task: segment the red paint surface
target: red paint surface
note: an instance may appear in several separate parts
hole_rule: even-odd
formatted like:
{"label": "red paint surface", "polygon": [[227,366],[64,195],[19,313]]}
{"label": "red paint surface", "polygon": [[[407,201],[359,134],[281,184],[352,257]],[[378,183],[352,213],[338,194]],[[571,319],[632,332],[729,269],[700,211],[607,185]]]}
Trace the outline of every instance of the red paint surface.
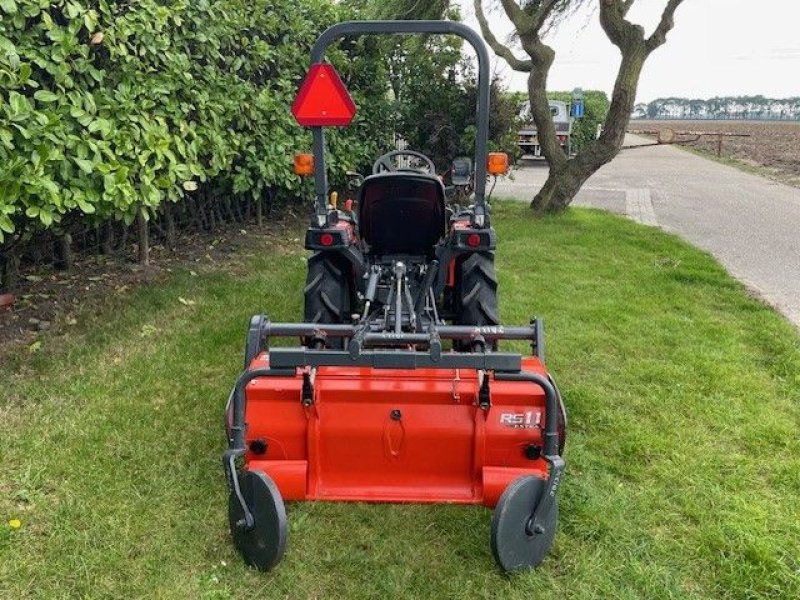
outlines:
{"label": "red paint surface", "polygon": [[[490,380],[492,406],[486,411],[477,406],[478,381],[476,371],[423,369],[410,370],[376,370],[368,368],[319,367],[314,384],[314,404],[308,408],[301,405],[301,377],[255,379],[246,388],[246,444],[259,438],[268,442],[267,454],[256,455],[248,451],[246,461],[249,469],[262,470],[272,477],[287,500],[342,500],[386,502],[439,502],[495,505],[506,485],[525,473],[545,477],[548,469],[543,459],[528,460],[524,451],[529,444],[541,445],[545,402],[544,392],[533,383]],[[546,373],[538,358],[523,358],[523,370]],[[266,353],[255,359],[252,368],[267,367],[268,357]],[[400,411],[400,419],[392,419],[392,411]],[[520,419],[525,427],[508,423]]]}

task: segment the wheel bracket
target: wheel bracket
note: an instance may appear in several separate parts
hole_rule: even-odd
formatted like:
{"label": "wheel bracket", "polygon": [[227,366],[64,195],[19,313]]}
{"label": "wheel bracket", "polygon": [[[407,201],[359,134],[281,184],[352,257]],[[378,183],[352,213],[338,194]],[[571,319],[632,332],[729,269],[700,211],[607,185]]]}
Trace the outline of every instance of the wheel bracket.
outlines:
{"label": "wheel bracket", "polygon": [[303,371],[302,392],[301,390],[302,405],[307,407],[313,405],[313,400],[314,392],[311,373],[310,370]]}
{"label": "wheel bracket", "polygon": [[244,451],[237,449],[230,449],[225,452],[223,456],[223,466],[228,484],[229,488],[233,493],[241,507],[243,512],[243,517],[235,525],[242,530],[249,531],[253,529],[255,525],[255,520],[245,500],[240,487],[237,472],[236,463],[236,459],[244,455]]}
{"label": "wheel bracket", "polygon": [[537,535],[545,533],[545,516],[550,514],[551,507],[555,501],[556,496],[563,474],[565,467],[565,461],[561,456],[557,455],[544,457],[549,466],[549,472],[544,491],[541,498],[535,507],[526,526],[526,530],[529,535]]}
{"label": "wheel bracket", "polygon": [[478,401],[479,407],[483,410],[488,410],[491,405],[491,396],[489,384],[489,373],[484,371],[478,394]]}

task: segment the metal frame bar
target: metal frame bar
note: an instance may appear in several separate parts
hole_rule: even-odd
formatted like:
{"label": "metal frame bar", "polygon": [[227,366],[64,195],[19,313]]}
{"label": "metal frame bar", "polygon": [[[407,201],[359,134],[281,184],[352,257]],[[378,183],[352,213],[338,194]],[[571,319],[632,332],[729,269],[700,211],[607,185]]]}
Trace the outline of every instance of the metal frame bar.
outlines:
{"label": "metal frame bar", "polygon": [[375,369],[417,369],[421,368],[489,370],[500,372],[518,372],[521,368],[521,355],[512,353],[461,353],[451,352],[438,354],[423,352],[388,350],[363,350],[354,357],[350,352],[333,350],[314,350],[300,347],[274,348],[270,350],[270,366],[281,369],[333,366],[342,367],[367,367]]}
{"label": "metal frame bar", "polygon": [[[311,53],[311,64],[323,62],[326,50],[331,43],[340,38],[351,35],[398,34],[437,34],[456,35],[466,40],[475,49],[478,59],[478,82],[477,127],[475,159],[475,223],[481,227],[485,219],[485,199],[490,98],[490,63],[488,51],[483,40],[475,31],[461,23],[448,21],[410,21],[352,21],[339,23],[324,31],[313,46]],[[313,141],[313,150],[315,161],[316,223],[318,227],[325,227],[327,219],[327,200],[328,188],[325,161],[325,140],[323,127],[312,127]]]}
{"label": "metal frame bar", "polygon": [[[441,339],[458,340],[470,340],[479,335],[488,341],[506,340],[529,341],[536,342],[539,334],[536,320],[531,325],[514,327],[494,326],[476,326],[442,325],[436,326],[436,332]],[[353,338],[362,326],[355,324],[293,323],[272,323],[267,320],[264,324],[265,338],[276,337],[309,337],[320,336],[342,338]],[[367,334],[367,340],[374,343],[401,345],[425,343],[430,339],[429,333],[386,332],[376,331]]]}

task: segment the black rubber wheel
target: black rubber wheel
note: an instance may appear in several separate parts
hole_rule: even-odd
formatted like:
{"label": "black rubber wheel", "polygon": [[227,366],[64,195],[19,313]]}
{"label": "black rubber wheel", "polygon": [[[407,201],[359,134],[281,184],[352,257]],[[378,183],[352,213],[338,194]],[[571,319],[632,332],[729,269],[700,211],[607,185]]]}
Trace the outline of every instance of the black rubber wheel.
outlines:
{"label": "black rubber wheel", "polygon": [[491,326],[499,324],[499,312],[497,294],[498,286],[495,269],[493,252],[477,252],[467,256],[461,263],[459,271],[458,305],[457,323],[463,325]]}
{"label": "black rubber wheel", "polygon": [[239,482],[243,496],[254,518],[255,523],[253,528],[248,530],[239,524],[244,518],[244,512],[233,491],[229,496],[229,524],[234,544],[248,565],[262,571],[269,570],[281,560],[285,551],[288,527],[284,502],[276,485],[269,476],[260,471],[246,471],[239,475]]}
{"label": "black rubber wheel", "polygon": [[[456,325],[495,326],[500,323],[497,291],[498,285],[495,269],[493,252],[477,252],[467,256],[460,264],[457,269],[456,304],[457,308],[456,319]],[[457,344],[457,349],[464,350],[471,349],[462,344]],[[496,349],[495,343],[491,349]]]}
{"label": "black rubber wheel", "polygon": [[527,526],[534,508],[538,503],[545,488],[545,481],[533,476],[523,476],[512,482],[503,493],[494,511],[491,530],[491,549],[497,563],[505,572],[514,572],[534,568],[542,562],[552,546],[557,528],[558,514],[557,498],[555,498],[549,513],[544,516],[544,531],[540,533],[528,533]]}
{"label": "black rubber wheel", "polygon": [[[304,291],[304,322],[311,323],[338,324],[349,322],[352,312],[353,285],[352,280],[352,271],[350,263],[343,256],[332,254],[316,253],[309,259],[306,285]],[[327,342],[327,348],[344,349],[344,341],[341,337]],[[312,340],[305,340],[306,345],[310,344]]]}

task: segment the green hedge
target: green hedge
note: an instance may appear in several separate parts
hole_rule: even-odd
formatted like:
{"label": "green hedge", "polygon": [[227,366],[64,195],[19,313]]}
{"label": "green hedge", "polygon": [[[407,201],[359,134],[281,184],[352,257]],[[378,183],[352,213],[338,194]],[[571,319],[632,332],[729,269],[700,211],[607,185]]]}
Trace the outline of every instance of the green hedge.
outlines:
{"label": "green hedge", "polygon": [[[610,106],[609,98],[604,91],[584,90],[584,98],[585,112],[583,118],[575,120],[573,127],[572,140],[573,150],[578,150],[596,138],[598,125],[604,122]],[[566,102],[569,108],[572,98],[572,92],[548,92],[548,98]]]}
{"label": "green hedge", "polygon": [[[323,28],[348,16],[345,8],[326,0],[287,3],[267,0],[142,0],[122,3],[103,0],[0,0],[0,243],[4,233],[55,225],[69,212],[80,212],[90,220],[120,219],[130,223],[142,206],[151,213],[164,201],[177,202],[203,185],[219,194],[261,196],[266,189],[292,193],[301,184],[291,171],[291,157],[296,151],[310,149],[310,134],[296,125],[288,110],[308,64],[309,48]],[[362,165],[391,142],[389,123],[382,117],[390,110],[386,98],[387,80],[379,59],[372,57],[367,39],[345,45],[332,53],[361,110],[354,127],[330,135],[332,176]]]}

